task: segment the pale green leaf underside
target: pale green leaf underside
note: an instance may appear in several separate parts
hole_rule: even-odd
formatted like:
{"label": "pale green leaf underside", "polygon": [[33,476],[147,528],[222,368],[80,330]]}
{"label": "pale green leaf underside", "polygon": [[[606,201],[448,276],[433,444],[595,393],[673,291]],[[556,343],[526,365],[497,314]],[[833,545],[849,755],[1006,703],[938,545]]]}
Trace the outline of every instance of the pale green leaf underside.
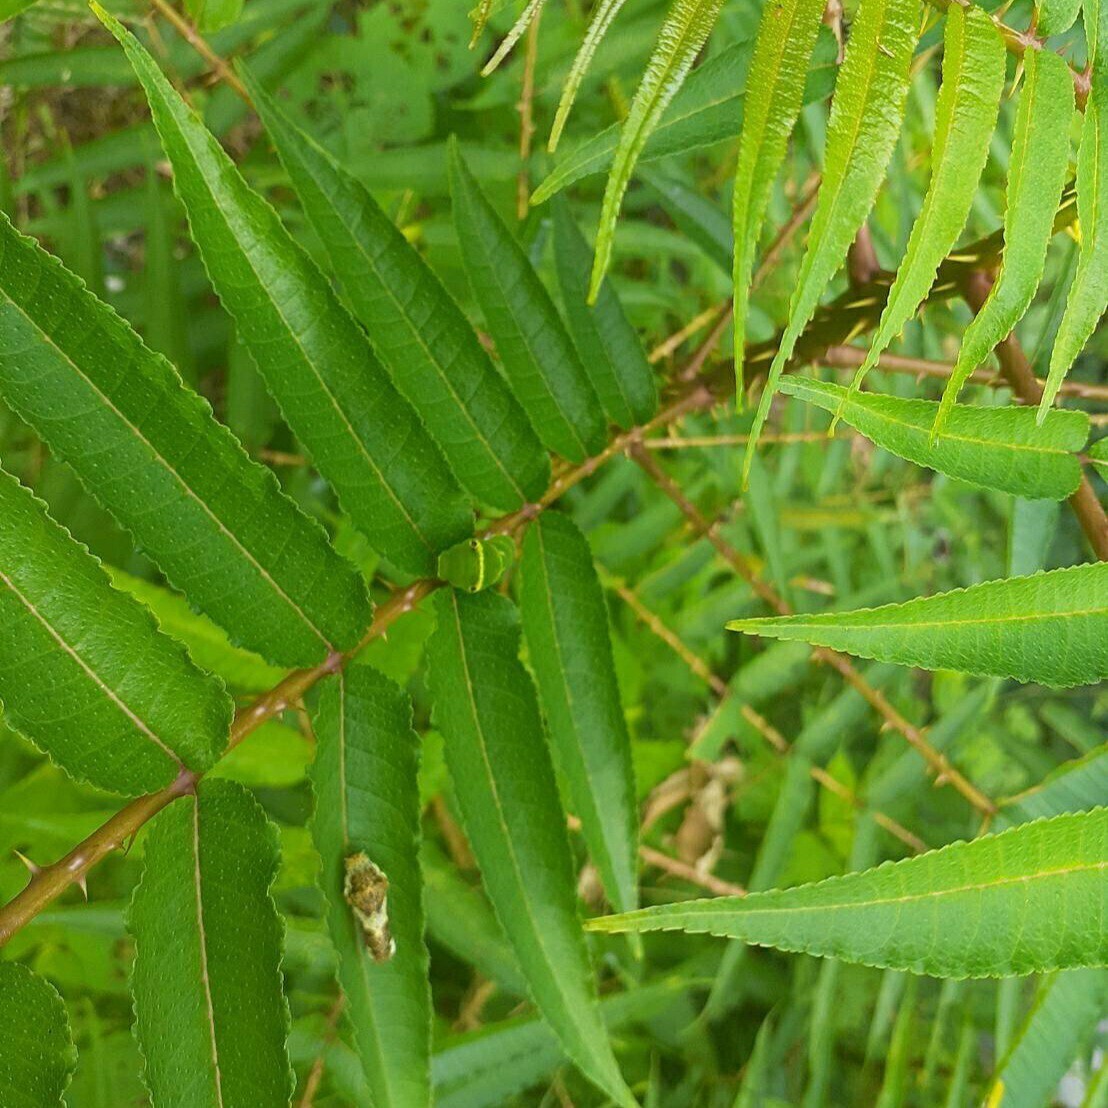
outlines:
{"label": "pale green leaf underside", "polygon": [[841,386],[806,378],[783,377],[780,391],[834,413],[878,445],[905,459],[984,488],[1000,489],[1025,498],[1064,499],[1074,492],[1082,478],[1078,454],[1088,438],[1089,421],[1084,412],[1054,411],[1040,427],[1033,409],[1015,406],[1001,407],[956,406],[950,413],[944,433],[932,447],[929,437],[939,405],[934,401],[858,392],[851,393]]}
{"label": "pale green leaf underside", "polygon": [[638,816],[630,740],[616,678],[606,603],[587,541],[568,516],[547,512],[532,525],[525,538],[520,566],[519,601],[531,667],[535,675],[555,758],[567,788],[567,807],[581,819],[583,833],[610,902],[621,912],[638,906],[637,881]]}
{"label": "pale green leaf underside", "polygon": [[635,164],[664,111],[682,85],[714,25],[723,0],[673,0],[623,125],[604,194],[589,290],[589,303],[594,302],[609,264],[619,212]]}
{"label": "pale green leaf underside", "polygon": [[519,659],[519,619],[511,601],[491,591],[468,595],[452,589],[440,592],[435,603],[438,625],[428,648],[435,717],[446,741],[446,758],[463,822],[496,915],[517,956],[535,1003],[576,1065],[620,1105],[635,1104],[620,1075],[597,1010],[594,981],[577,914],[574,874],[565,820],[531,682]]}
{"label": "pale green leaf underside", "polygon": [[250,189],[226,152],[174,89],[139,42],[107,13],[97,12],[123,46],[144,87],[165,152],[173,166],[175,187],[188,213],[191,231],[213,284],[289,424],[333,489],[345,511],[376,549],[408,572],[431,575],[437,553],[467,536],[473,523],[465,498],[415,411],[396,391],[364,335],[301,246],[292,238],[269,203]]}
{"label": "pale green leaf underside", "polygon": [[503,369],[518,399],[546,447],[571,461],[578,462],[602,449],[607,433],[599,401],[555,306],[523,250],[490,203],[464,161],[456,142],[450,143],[450,179],[455,224],[467,277],[496,345]]}
{"label": "pale green leaf underside", "polygon": [[[422,884],[419,861],[420,805],[418,782],[419,741],[412,729],[410,700],[398,686],[369,666],[356,665],[328,680],[313,719],[317,748],[311,776],[316,803],[311,832],[322,862],[322,887],[327,899],[327,925],[338,955],[338,975],[373,1104],[386,1108],[426,1108],[430,1103],[430,1071],[431,999],[429,989],[429,960],[423,936]],[[358,924],[343,895],[346,858],[363,851],[388,879],[387,905],[389,926],[396,948],[392,959],[377,963],[370,954]]]}
{"label": "pale green leaf underside", "polygon": [[549,482],[549,458],[507,384],[496,371],[461,311],[437,277],[363,185],[290,120],[245,68],[244,76],[270,136],[350,302],[397,387],[420,414],[459,481],[479,500],[506,511],[539,498]]}
{"label": "pale green leaf underside", "polygon": [[76,1066],[77,1058],[64,1003],[52,985],[18,962],[0,963],[0,1052],[0,1103],[6,1108],[61,1108],[63,1095]]}
{"label": "pale green leaf underside", "polygon": [[860,8],[836,85],[829,121],[822,182],[805,252],[789,309],[789,317],[760,399],[743,462],[743,483],[747,484],[757,443],[781,375],[800,336],[818,306],[819,299],[846,256],[850,244],[872,207],[899,133],[907,93],[909,68],[919,32],[920,14],[917,0],[868,0]]}
{"label": "pale green leaf underside", "polygon": [[1023,577],[992,581],[907,602],[851,612],[736,620],[727,628],[777,639],[799,640],[869,658],[933,670],[948,669],[974,674],[1007,677],[1059,687],[1094,683],[1108,676],[1108,563],[1095,563]]}
{"label": "pale green leaf underside", "polygon": [[1108,964],[1108,933],[1102,927],[1108,905],[1108,810],[1104,809],[1040,821],[966,843],[958,843],[902,861],[792,889],[675,904],[589,921],[590,929],[602,931],[684,930],[737,938],[752,944],[942,977],[993,977]]}
{"label": "pale green leaf underside", "polygon": [[292,1095],[292,1076],[285,1045],[289,1022],[280,969],[284,929],[269,891],[278,865],[278,833],[247,789],[230,781],[204,780],[193,795],[178,800],[158,816],[146,842],[143,877],[134,894],[128,919],[136,950],[132,980],[138,1041],[145,1057],[145,1081],[158,1108],[281,1108]]}
{"label": "pale green leaf underside", "polygon": [[625,429],[646,423],[657,411],[658,395],[653,373],[638,336],[609,281],[602,281],[595,305],[590,308],[586,302],[590,253],[587,243],[573,219],[564,197],[557,197],[554,204],[554,255],[560,291],[570,331],[586,371],[609,420]]}
{"label": "pale green leaf underside", "polygon": [[185,386],[168,361],[147,348],[132,328],[56,260],[0,216],[0,396],[72,467],[91,494],[118,520],[193,604],[225,627],[236,641],[288,666],[320,662],[330,648],[354,645],[369,619],[369,604],[355,571],[332,551],[322,530],[282,494],[271,472],[250,460],[232,434],[214,419],[208,403]]}
{"label": "pale green leaf underside", "polygon": [[1006,55],[1004,44],[989,14],[979,7],[964,9],[954,4],[947,10],[941,88],[936,107],[936,120],[932,151],[932,171],[928,189],[864,362],[857,371],[850,387],[855,390],[885,349],[901,331],[929,291],[941,262],[952,249],[969,213],[985,163],[997,117],[1004,84]]}
{"label": "pale green leaf underside", "polygon": [[1053,51],[1029,51],[1024,59],[1027,74],[1019,99],[1009,169],[1004,235],[1005,245],[1002,268],[988,297],[963,336],[955,369],[946,387],[936,427],[938,433],[965,380],[1020,320],[1032,299],[1041,277],[1055,215],[1069,167],[1069,129],[1074,107],[1073,82],[1068,64]]}
{"label": "pale green leaf underside", "polygon": [[234,706],[220,683],[196,670],[181,646],[159,632],[147,608],[112,587],[97,561],[46,513],[45,506],[11,476],[0,471],[0,690],[6,721],[29,737],[68,773],[111,791],[135,795],[170,784],[183,766],[202,771],[213,763],[225,745]]}
{"label": "pale green leaf underside", "polygon": [[746,324],[754,260],[774,180],[784,159],[788,141],[802,103],[806,75],[825,6],[820,0],[784,0],[764,4],[747,85],[732,203],[734,242],[733,284],[734,290],[734,346],[738,397],[742,398]]}

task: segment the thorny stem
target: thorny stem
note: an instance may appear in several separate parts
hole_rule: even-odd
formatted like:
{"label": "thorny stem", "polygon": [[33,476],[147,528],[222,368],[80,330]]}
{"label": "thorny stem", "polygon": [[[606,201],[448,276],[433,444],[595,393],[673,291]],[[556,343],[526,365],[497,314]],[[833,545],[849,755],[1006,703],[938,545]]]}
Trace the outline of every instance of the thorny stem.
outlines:
{"label": "thorny stem", "polygon": [[212,72],[248,104],[252,106],[252,101],[245,87],[229,65],[209,44],[190,22],[186,19],[166,0],[150,0],[151,4],[157,12],[171,24],[174,28],[204,60]]}

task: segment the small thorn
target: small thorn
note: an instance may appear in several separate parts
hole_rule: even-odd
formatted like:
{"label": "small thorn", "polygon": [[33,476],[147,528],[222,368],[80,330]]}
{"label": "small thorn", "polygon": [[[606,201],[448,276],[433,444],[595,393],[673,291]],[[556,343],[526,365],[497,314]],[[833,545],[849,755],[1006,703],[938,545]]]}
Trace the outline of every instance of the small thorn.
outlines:
{"label": "small thorn", "polygon": [[89,899],[87,884],[87,879],[86,875],[82,875],[75,879],[73,883],[80,889],[86,903],[88,903]]}
{"label": "small thorn", "polygon": [[33,877],[42,872],[42,868],[27,857],[18,850],[12,850],[15,855],[26,867]]}

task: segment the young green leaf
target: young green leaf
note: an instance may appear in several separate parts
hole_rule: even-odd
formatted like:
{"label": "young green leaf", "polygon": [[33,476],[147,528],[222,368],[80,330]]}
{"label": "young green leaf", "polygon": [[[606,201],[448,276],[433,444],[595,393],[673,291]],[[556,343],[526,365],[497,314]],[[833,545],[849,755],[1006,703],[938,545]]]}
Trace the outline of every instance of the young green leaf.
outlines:
{"label": "young green leaf", "polygon": [[54,987],[22,964],[11,962],[0,963],[0,1026],[5,1030],[0,1039],[0,1102],[7,1108],[62,1108],[63,1095],[76,1067],[77,1056],[64,1003]]}
{"label": "young green leaf", "polygon": [[517,241],[494,210],[462,158],[456,141],[450,148],[450,179],[456,229],[468,278],[497,347],[503,368],[518,398],[547,447],[571,461],[580,462],[603,447],[606,427],[598,400],[552,300]]}
{"label": "young green leaf", "polygon": [[1084,110],[1077,170],[1077,198],[1081,243],[1076,273],[1068,294],[1065,310],[1052,348],[1049,368],[1040,406],[1040,418],[1045,417],[1070,367],[1096,327],[1108,304],[1108,159],[1103,150],[1108,137],[1108,62],[1098,56],[1093,65],[1089,96]]}
{"label": "young green leaf", "polygon": [[834,384],[794,376],[782,379],[781,391],[836,414],[877,445],[902,458],[981,487],[997,489],[1027,498],[1064,499],[1073,493],[1082,479],[1078,453],[1088,439],[1089,417],[1078,411],[1051,411],[1049,423],[1039,426],[1034,409],[1019,406],[987,407],[956,405],[951,411],[943,437],[930,446],[930,434],[939,406],[938,402],[851,391]]}
{"label": "young green leaf", "polygon": [[113,589],[95,559],[46,514],[45,506],[8,474],[0,471],[0,650],[0,689],[6,721],[29,737],[70,774],[112,791],[134,796],[170,784],[183,767],[203,771],[215,761],[226,742],[233,706],[222,685],[195,669],[182,646],[159,633],[149,612],[134,599]]}
{"label": "young green leaf", "polygon": [[588,375],[609,420],[625,429],[645,423],[656,413],[658,398],[654,376],[637,334],[625,315],[618,297],[608,281],[602,282],[595,305],[590,309],[587,302],[588,247],[562,196],[554,202],[554,254],[561,296],[571,332]]}
{"label": "young green leaf", "polygon": [[1108,476],[1108,436],[1100,439],[1090,447],[1087,453],[1088,458],[1096,469],[1104,476]]}
{"label": "young green leaf", "polygon": [[548,152],[555,152],[582,82],[600,44],[626,0],[600,0],[591,16],[588,27],[565,80],[547,145]]}
{"label": "young green leaf", "polygon": [[1036,7],[1037,19],[1037,32],[1046,38],[1064,33],[1073,25],[1082,7],[1081,0],[1040,0]]}
{"label": "young green leaf", "polygon": [[735,177],[732,212],[734,241],[733,266],[734,311],[734,345],[737,398],[743,398],[743,363],[750,290],[755,255],[775,178],[785,157],[786,147],[803,100],[805,78],[825,7],[819,0],[781,0],[764,4],[752,61],[745,103]]}
{"label": "young green leaf", "polygon": [[1108,865],[1108,808],[1039,821],[970,842],[960,842],[909,859],[791,889],[673,904],[587,921],[588,929],[605,932],[678,930],[737,938],[755,945],[950,978],[1004,976],[1108,964],[1108,935],[1101,926],[1105,904],[1104,870]]}
{"label": "young green leaf", "polygon": [[460,482],[478,499],[504,511],[540,498],[549,481],[549,459],[508,385],[496,371],[460,309],[433,272],[364,187],[311,138],[296,127],[245,68],[241,71],[260,115],[351,304],[399,390],[418,411]]}
{"label": "young green leaf", "polygon": [[854,392],[877,360],[918,308],[934,281],[939,265],[954,245],[970,211],[987,155],[997,116],[1004,83],[1006,55],[1003,42],[989,14],[981,8],[952,6],[947,11],[944,43],[942,83],[936,107],[936,120],[932,151],[932,170],[929,185],[866,358],[855,374],[849,390]]}
{"label": "young green leaf", "polygon": [[151,351],[114,311],[87,291],[76,276],[0,216],[0,395],[72,467],[93,496],[119,521],[192,603],[226,628],[234,640],[288,666],[320,662],[330,649],[354,646],[369,620],[369,603],[356,572],[331,549],[324,532],[281,493],[272,472],[250,460],[235,438],[213,418],[209,404],[186,387],[166,359]]}
{"label": "young green leaf", "polygon": [[638,816],[630,740],[615,673],[606,602],[586,539],[569,518],[558,513],[545,513],[531,526],[524,541],[520,570],[519,599],[526,642],[561,779],[565,784],[567,805],[581,820],[583,833],[610,902],[622,912],[638,906],[637,883]]}
{"label": "young green leaf", "polygon": [[604,194],[588,297],[589,303],[595,302],[610,260],[618,215],[633,169],[652,131],[656,128],[666,108],[682,85],[714,25],[722,5],[722,0],[674,0],[660,33],[624,122]]}
{"label": "young green leaf", "polygon": [[789,309],[789,317],[760,399],[743,462],[743,484],[747,483],[757,441],[766,420],[777,384],[798,340],[818,306],[819,299],[847,254],[850,244],[873,205],[898,136],[907,94],[909,69],[919,32],[920,16],[917,0],[868,0],[859,8],[836,86],[830,114],[822,182],[804,256]]}
{"label": "young green leaf", "polygon": [[1108,971],[1097,967],[1059,971],[1041,984],[1033,1006],[1008,1054],[1001,1062],[991,1082],[986,1103],[1002,1105],[1006,1108],[1039,1108],[1053,1099],[1053,1093],[1075,1057],[1088,1040],[1108,1005]]}
{"label": "young green leaf", "polygon": [[773,638],[798,640],[860,656],[929,669],[949,669],[974,674],[1009,677],[1059,687],[1094,683],[1108,676],[1108,563],[1094,563],[1022,577],[991,581],[944,593],[872,609],[732,621],[727,628]]}
{"label": "young green leaf", "polygon": [[[338,955],[338,975],[373,1104],[396,1108],[425,1108],[430,1102],[430,1051],[431,1009],[428,956],[423,937],[422,885],[419,862],[420,808],[418,782],[419,740],[412,730],[410,700],[398,686],[368,666],[356,665],[328,680],[313,718],[318,751],[311,775],[316,803],[311,832],[323,864],[322,879],[330,934]],[[362,855],[387,879],[386,920],[396,951],[388,958],[380,937],[366,937],[343,890],[351,859]]]}
{"label": "young green leaf", "polygon": [[1108,791],[1108,745],[1102,744],[1083,757],[1059,766],[1038,784],[1003,803],[996,817],[996,826],[1000,828],[1044,817],[1092,809],[1102,802]]}
{"label": "young green leaf", "polygon": [[1002,267],[990,294],[963,336],[955,369],[945,389],[932,437],[937,437],[966,379],[1020,320],[1033,298],[1043,270],[1047,247],[1069,166],[1069,128],[1074,108],[1073,82],[1068,64],[1052,50],[1029,51],[1024,59],[1026,77],[1017,111],[1009,169]]}
{"label": "young green leaf", "polygon": [[174,184],[189,216],[191,231],[213,283],[288,422],[338,496],[341,505],[375,548],[408,572],[431,575],[438,551],[462,539],[473,526],[470,511],[460,490],[416,414],[394,388],[363,335],[301,246],[292,238],[271,206],[248,186],[227,154],[171,85],[137,39],[98,6],[96,13],[122,44],[145,89],[155,123],[174,172]]}
{"label": "young green leaf", "polygon": [[284,929],[269,890],[279,863],[277,830],[248,791],[236,782],[202,780],[195,794],[177,800],[158,816],[145,845],[143,876],[133,895],[128,924],[136,944],[132,979],[138,1040],[145,1059],[144,1077],[154,1104],[192,1108],[248,1108],[289,1103],[293,1081],[285,1044],[289,1023],[280,967]]}
{"label": "young green leaf", "polygon": [[520,624],[512,602],[491,591],[470,595],[446,589],[435,598],[438,624],[428,648],[435,717],[446,740],[446,759],[466,831],[498,919],[518,957],[535,1002],[575,1065],[620,1105],[636,1104],[620,1075],[597,1010],[594,982],[576,910],[572,860],[554,773],[542,731],[534,689],[518,658]]}
{"label": "young green leaf", "polygon": [[488,77],[495,71],[512,50],[519,39],[533,22],[540,17],[545,0],[528,0],[528,2],[508,33],[501,42],[490,59],[481,70],[481,77]]}

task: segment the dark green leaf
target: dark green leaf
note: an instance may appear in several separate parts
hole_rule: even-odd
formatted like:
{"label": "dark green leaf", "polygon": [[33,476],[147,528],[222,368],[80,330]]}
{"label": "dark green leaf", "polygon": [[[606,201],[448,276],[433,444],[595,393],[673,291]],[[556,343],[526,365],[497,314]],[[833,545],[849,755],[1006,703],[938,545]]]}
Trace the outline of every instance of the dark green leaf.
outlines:
{"label": "dark green leaf", "polygon": [[77,1060],[64,1003],[54,987],[20,963],[0,963],[0,1046],[0,1102],[7,1108],[61,1108],[63,1094],[75,1069]]}

